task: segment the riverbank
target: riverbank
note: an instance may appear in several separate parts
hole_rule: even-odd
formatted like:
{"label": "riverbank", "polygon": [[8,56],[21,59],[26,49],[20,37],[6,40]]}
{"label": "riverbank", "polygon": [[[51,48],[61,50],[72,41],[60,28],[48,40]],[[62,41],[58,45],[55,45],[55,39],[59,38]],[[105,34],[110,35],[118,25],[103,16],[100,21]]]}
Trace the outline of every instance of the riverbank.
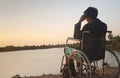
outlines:
{"label": "riverbank", "polygon": [[[120,78],[120,77],[116,77],[118,76],[118,68],[114,67],[113,67],[108,66],[104,67],[104,73],[106,77],[111,78],[117,78],[115,77],[119,78]],[[47,74],[49,75],[44,74],[40,76],[27,76],[21,77],[20,75],[16,75],[11,78],[63,78],[61,74]],[[102,70],[103,71],[101,68],[99,73],[98,71],[96,76],[96,74],[92,74],[93,77],[95,78],[99,78],[103,77],[103,76],[102,72],[103,74]],[[83,76],[84,78],[84,75]]]}
{"label": "riverbank", "polygon": [[[47,74],[49,75],[44,74],[40,76],[27,76],[21,77],[18,75],[11,77],[14,78],[63,78],[61,74]],[[111,72],[108,76],[108,78],[115,78],[114,76],[114,72],[113,75]],[[96,76],[98,75],[94,75],[94,78],[101,78],[101,76],[100,75]],[[120,78],[120,76],[118,77],[119,78]]]}
{"label": "riverbank", "polygon": [[26,76],[22,77],[18,75],[13,76],[12,78],[62,78],[62,75],[58,74],[53,74],[55,75],[51,74],[47,74],[49,75],[44,74],[40,76]]}
{"label": "riverbank", "polygon": [[65,47],[65,44],[60,44],[52,45],[54,44],[50,45],[51,44],[47,45],[41,45],[37,46],[39,45],[35,46],[36,45],[30,46],[25,46],[27,45],[23,46],[12,46],[0,47],[0,52],[10,52],[17,51],[26,50],[30,50],[43,49],[56,48],[60,48]]}
{"label": "riverbank", "polygon": [[[30,50],[43,49],[56,48],[64,48],[65,46],[65,44],[60,44],[56,45],[47,45],[33,46],[12,46],[0,47],[0,52],[11,52],[25,50]],[[110,45],[107,45],[106,48],[109,48],[117,52],[120,52],[120,49],[117,49]],[[78,48],[79,47],[75,45],[73,46],[72,44],[68,44],[72,47]]]}

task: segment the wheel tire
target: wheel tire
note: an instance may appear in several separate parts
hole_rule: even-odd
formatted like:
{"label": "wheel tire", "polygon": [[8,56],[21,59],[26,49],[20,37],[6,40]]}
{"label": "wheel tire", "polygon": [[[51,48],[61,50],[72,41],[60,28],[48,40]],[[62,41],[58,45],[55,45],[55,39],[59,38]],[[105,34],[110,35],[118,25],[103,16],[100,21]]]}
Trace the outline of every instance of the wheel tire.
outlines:
{"label": "wheel tire", "polygon": [[111,50],[109,48],[107,51],[106,49],[105,55],[105,59],[103,60],[98,61],[96,65],[99,67],[97,68],[99,72],[103,78],[119,78],[120,74],[120,63],[118,58],[116,54],[114,54],[116,53]]}
{"label": "wheel tire", "polygon": [[69,78],[68,67],[69,66],[65,65],[62,70],[62,77],[65,78]]}

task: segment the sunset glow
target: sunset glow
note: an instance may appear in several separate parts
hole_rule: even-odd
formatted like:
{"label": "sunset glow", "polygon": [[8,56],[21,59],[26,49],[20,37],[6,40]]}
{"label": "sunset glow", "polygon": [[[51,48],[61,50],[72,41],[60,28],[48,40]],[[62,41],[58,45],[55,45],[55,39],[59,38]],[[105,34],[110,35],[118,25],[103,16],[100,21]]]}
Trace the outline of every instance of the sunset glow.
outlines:
{"label": "sunset glow", "polygon": [[17,46],[32,45],[51,44],[65,43],[66,38],[70,36],[73,36],[74,24],[77,23],[80,17],[83,13],[83,12],[87,7],[92,6],[98,8],[99,12],[99,14],[98,18],[99,18],[106,23],[107,23],[109,31],[110,30],[112,30],[114,35],[120,35],[119,29],[120,29],[119,23],[120,17],[120,11],[119,6],[120,0],[76,0],[0,0],[0,47],[5,46],[12,45]]}

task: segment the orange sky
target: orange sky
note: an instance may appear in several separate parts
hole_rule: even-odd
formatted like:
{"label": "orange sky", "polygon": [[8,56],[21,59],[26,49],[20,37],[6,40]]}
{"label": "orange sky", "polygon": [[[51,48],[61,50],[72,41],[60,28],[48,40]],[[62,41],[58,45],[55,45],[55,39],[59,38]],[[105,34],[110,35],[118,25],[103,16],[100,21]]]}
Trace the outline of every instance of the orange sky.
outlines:
{"label": "orange sky", "polygon": [[[12,1],[1,0],[0,3],[0,46],[15,45],[15,46],[32,45],[51,44],[65,43],[65,41],[67,38],[68,37],[73,36],[74,25],[79,19],[83,12],[87,7],[92,6],[98,8],[99,12],[99,14],[98,18],[99,18],[106,23],[107,23],[109,31],[110,30],[112,30],[114,35],[120,35],[119,29],[120,29],[119,25],[120,15],[119,17],[120,11],[119,9],[118,9],[120,1],[118,0],[99,0],[101,1],[95,0],[94,1],[88,0],[77,0],[73,1],[65,0],[67,1],[61,0],[24,0],[16,1],[12,0]],[[109,1],[109,4],[105,4],[108,3]],[[83,25],[85,24],[84,22]]]}

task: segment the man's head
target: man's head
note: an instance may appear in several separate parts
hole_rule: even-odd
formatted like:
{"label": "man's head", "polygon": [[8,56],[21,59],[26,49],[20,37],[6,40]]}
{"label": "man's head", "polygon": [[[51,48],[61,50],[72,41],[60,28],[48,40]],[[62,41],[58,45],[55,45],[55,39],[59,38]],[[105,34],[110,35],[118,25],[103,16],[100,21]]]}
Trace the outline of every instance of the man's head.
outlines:
{"label": "man's head", "polygon": [[96,19],[98,15],[98,10],[96,8],[92,7],[88,7],[84,12],[85,18],[87,22],[91,22],[89,21]]}

